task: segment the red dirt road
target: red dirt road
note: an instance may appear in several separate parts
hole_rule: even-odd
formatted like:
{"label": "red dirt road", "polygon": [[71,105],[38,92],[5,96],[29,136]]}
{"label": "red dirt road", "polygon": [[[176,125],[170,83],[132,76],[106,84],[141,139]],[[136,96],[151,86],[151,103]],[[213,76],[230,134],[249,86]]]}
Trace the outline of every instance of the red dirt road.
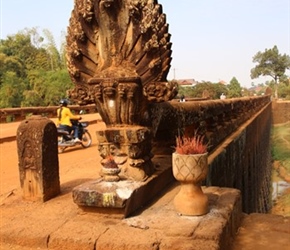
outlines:
{"label": "red dirt road", "polygon": [[[95,132],[98,128],[105,127],[105,124],[103,122],[99,122],[96,124],[91,124],[88,129],[92,136],[92,144],[90,148],[85,149],[80,146],[73,147],[66,149],[64,153],[59,154],[59,160],[60,182],[62,187],[68,188],[70,182],[76,182],[76,176],[78,176],[81,183],[82,179],[95,178],[99,176],[99,170],[97,166],[100,160],[97,149]],[[20,184],[18,166],[18,160],[16,140],[9,142],[5,142],[0,144],[0,207],[8,195],[12,192],[20,189]],[[4,136],[2,132],[2,139]]]}
{"label": "red dirt road", "polygon": [[[88,180],[98,178],[99,176],[99,169],[98,167],[100,159],[97,148],[95,132],[97,129],[104,128],[105,124],[99,121],[96,123],[89,125],[88,129],[92,137],[92,145],[88,148],[85,149],[79,146],[68,148],[63,153],[59,154],[59,165],[60,177],[61,193],[64,194],[71,192],[72,188]],[[21,192],[18,167],[18,160],[16,140],[8,142],[0,143],[0,211],[2,206],[5,206],[6,201],[12,202],[17,201],[17,197],[21,197]],[[6,123],[5,126],[0,125],[1,127],[1,138],[10,137],[17,129],[20,123],[14,123],[9,126]],[[0,213],[0,224],[4,224],[8,217],[9,213],[17,213],[17,208],[13,205],[10,210],[6,205],[4,213],[4,211]],[[0,250],[25,250],[32,249],[15,245],[5,244],[0,241]],[[20,210],[24,208],[19,207]]]}

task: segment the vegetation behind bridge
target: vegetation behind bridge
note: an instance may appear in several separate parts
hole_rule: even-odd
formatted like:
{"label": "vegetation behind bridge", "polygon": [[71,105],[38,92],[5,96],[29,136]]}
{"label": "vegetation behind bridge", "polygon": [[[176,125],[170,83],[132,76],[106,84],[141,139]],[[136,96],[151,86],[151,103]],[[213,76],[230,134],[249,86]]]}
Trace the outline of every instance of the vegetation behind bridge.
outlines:
{"label": "vegetation behind bridge", "polygon": [[[39,34],[36,28],[22,30],[14,35],[9,36],[5,39],[0,40],[0,108],[23,107],[53,106],[58,104],[59,99],[66,97],[67,90],[72,89],[73,85],[67,70],[65,52],[65,38],[58,49],[51,33],[47,30],[43,30],[43,37]],[[255,94],[263,94],[265,87],[269,86],[273,89],[277,89],[278,96],[290,100],[290,88],[289,77],[285,75],[286,69],[290,69],[290,57],[287,55],[280,55],[278,49],[275,45],[274,48],[265,50],[265,52],[258,52],[253,58],[253,62],[258,63],[249,74],[254,78],[267,75],[273,77],[272,81],[260,84],[261,90]],[[206,90],[210,99],[218,99],[223,92],[228,98],[246,96],[250,94],[249,90],[241,87],[241,83],[234,76],[228,85],[218,83],[206,82],[200,83],[193,87],[179,88],[179,96],[184,95],[191,98],[200,98]]]}
{"label": "vegetation behind bridge", "polygon": [[[274,161],[273,166],[274,166],[273,173],[273,181],[277,181],[282,180],[288,182],[290,185],[290,126],[290,122],[286,123],[280,124],[274,126],[272,130],[272,156]],[[285,216],[290,216],[290,190],[288,187],[283,193],[278,195],[277,200],[274,201],[274,206],[271,213],[279,214]]]}

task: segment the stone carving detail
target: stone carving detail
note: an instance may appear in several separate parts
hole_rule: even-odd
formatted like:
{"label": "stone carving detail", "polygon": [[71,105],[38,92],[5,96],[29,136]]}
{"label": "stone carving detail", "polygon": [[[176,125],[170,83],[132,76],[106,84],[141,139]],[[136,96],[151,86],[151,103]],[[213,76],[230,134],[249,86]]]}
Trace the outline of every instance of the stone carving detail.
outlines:
{"label": "stone carving detail", "polygon": [[58,195],[60,191],[59,172],[58,158],[57,139],[57,132],[55,124],[47,118],[39,116],[31,116],[26,120],[22,121],[17,130],[17,144],[19,163],[19,169],[20,183],[23,193],[23,198],[30,200],[39,200],[46,201]]}
{"label": "stone carving detail", "polygon": [[101,162],[106,162],[106,158],[109,156],[113,157],[115,162],[118,166],[121,171],[120,171],[119,175],[121,179],[129,179],[133,178],[136,180],[143,181],[154,172],[154,167],[151,161],[151,159],[153,156],[151,152],[151,132],[148,128],[139,126],[131,126],[133,127],[115,128],[109,128],[105,131],[97,131],[96,135],[99,142],[99,149],[100,155],[104,160]]}
{"label": "stone carving detail", "polygon": [[29,140],[25,142],[24,147],[23,158],[24,164],[24,169],[37,170],[37,165],[36,167],[35,160],[34,151],[32,147],[32,144]]}
{"label": "stone carving detail", "polygon": [[[155,0],[77,0],[70,19],[67,38],[67,59],[69,73],[76,86],[69,94],[70,98],[82,105],[91,103],[95,103],[102,118],[108,127],[119,127],[119,134],[138,133],[129,126],[144,126],[150,124],[148,109],[149,103],[167,101],[173,98],[177,93],[175,85],[170,83],[166,79],[170,66],[172,52],[166,17],[162,10],[162,6]],[[151,173],[154,169],[144,170],[147,166],[151,165],[149,156],[151,148],[150,144],[151,134],[146,132],[146,146],[140,141],[133,145],[130,140],[122,141],[108,139],[101,143],[101,148],[103,143],[116,145],[126,151],[127,156],[132,155],[135,146],[143,157],[128,157],[135,160],[128,165],[136,164],[144,173]],[[122,127],[127,126],[127,131]],[[144,157],[149,160],[144,161]]]}
{"label": "stone carving detail", "polygon": [[[166,78],[170,68],[171,56],[171,49],[170,36],[165,14],[162,13],[162,7],[156,1],[150,0],[84,0],[80,1],[75,1],[75,6],[70,19],[70,24],[68,28],[67,45],[67,53],[68,69],[73,81],[77,84],[86,85],[96,82],[93,78],[101,79],[105,78],[112,79],[126,78],[129,77],[140,78],[139,82],[145,90],[146,89],[155,87],[158,98],[148,99],[155,101],[165,101],[170,99],[176,94],[176,90],[167,82]],[[77,88],[70,93],[81,103],[93,103],[93,98],[86,98],[79,93]],[[167,89],[166,94],[162,99],[159,90],[162,89],[162,93]]]}

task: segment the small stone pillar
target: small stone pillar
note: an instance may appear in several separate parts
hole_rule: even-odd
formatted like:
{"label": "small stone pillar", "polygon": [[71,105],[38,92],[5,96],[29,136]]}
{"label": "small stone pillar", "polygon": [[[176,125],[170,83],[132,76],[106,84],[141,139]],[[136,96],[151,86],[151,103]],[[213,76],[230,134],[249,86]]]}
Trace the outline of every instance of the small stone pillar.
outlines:
{"label": "small stone pillar", "polygon": [[19,163],[20,182],[23,193],[23,198],[27,200],[37,201],[40,200],[44,202],[58,195],[60,191],[59,170],[57,140],[57,130],[55,124],[47,118],[39,116],[33,116],[20,123],[17,132],[17,143]]}

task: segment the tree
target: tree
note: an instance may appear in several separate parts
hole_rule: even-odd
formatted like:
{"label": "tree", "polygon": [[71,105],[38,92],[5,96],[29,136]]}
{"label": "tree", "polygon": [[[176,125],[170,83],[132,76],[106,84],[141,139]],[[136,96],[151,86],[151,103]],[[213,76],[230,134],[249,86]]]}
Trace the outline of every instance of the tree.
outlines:
{"label": "tree", "polygon": [[61,62],[61,57],[59,52],[57,49],[54,38],[52,34],[49,30],[45,29],[44,28],[43,32],[48,42],[45,46],[46,51],[49,55],[50,59],[51,70],[60,70],[62,65]]}
{"label": "tree", "polygon": [[[8,36],[5,40],[0,39],[0,107],[3,108],[25,106],[38,106],[57,105],[60,98],[66,96],[66,91],[72,88],[73,85],[66,68],[64,53],[65,44],[63,43],[61,47],[61,53],[59,53],[55,45],[54,39],[52,35],[48,30],[43,30],[45,39],[38,33],[36,28],[26,29],[12,36]],[[47,43],[43,43],[46,39]]]}
{"label": "tree", "polygon": [[4,74],[3,78],[3,82],[0,89],[0,108],[15,107],[19,107],[21,104],[23,98],[22,94],[25,90],[27,85],[27,82],[21,78],[17,77],[17,75],[13,72],[9,71]]}
{"label": "tree", "polygon": [[287,100],[290,100],[290,85],[289,81],[290,81],[289,79],[288,83],[282,82],[279,84],[279,88],[278,91],[279,97],[283,98]]}
{"label": "tree", "polygon": [[60,99],[67,96],[67,90],[73,88],[73,84],[71,81],[67,70],[60,70],[58,71],[30,71],[28,77],[30,85],[29,89],[25,91],[23,95],[24,97],[22,104],[22,106],[45,106],[58,105]]}
{"label": "tree", "polygon": [[228,97],[230,98],[241,97],[242,95],[242,89],[239,82],[238,81],[234,76],[231,80],[229,85],[228,86],[229,91],[228,92]]}
{"label": "tree", "polygon": [[202,97],[203,94],[205,90],[208,92],[210,100],[211,99],[219,99],[221,94],[223,93],[227,95],[228,90],[227,88],[224,84],[218,83],[214,83],[207,81],[208,82],[204,82],[196,84],[193,88],[193,97]]}
{"label": "tree", "polygon": [[279,52],[277,47],[276,45],[271,49],[267,49],[266,48],[264,52],[258,52],[253,58],[253,62],[258,64],[251,70],[251,77],[252,79],[257,78],[260,76],[269,76],[273,78],[275,83],[275,95],[276,99],[278,97],[277,86],[279,82],[279,79],[283,77],[284,76],[287,69],[290,69],[290,59],[289,55],[284,54],[284,55],[279,54]]}

